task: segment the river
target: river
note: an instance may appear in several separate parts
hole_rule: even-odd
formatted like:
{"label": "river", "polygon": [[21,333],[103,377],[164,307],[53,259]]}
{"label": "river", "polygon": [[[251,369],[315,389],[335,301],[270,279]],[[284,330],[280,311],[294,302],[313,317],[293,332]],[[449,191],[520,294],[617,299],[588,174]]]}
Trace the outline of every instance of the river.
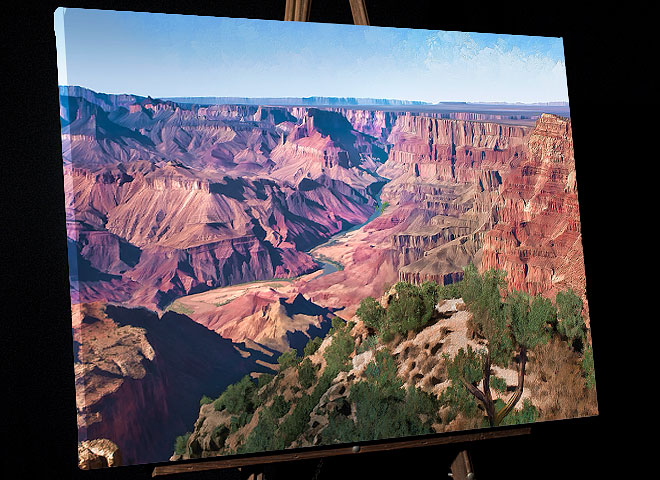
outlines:
{"label": "river", "polygon": [[312,248],[307,253],[314,258],[315,261],[321,265],[322,272],[316,279],[343,269],[343,265],[338,262],[334,261],[316,253],[316,250],[333,244],[348,233],[358,230],[381,215],[382,211],[382,206],[380,198],[380,194],[374,194],[373,197],[377,202],[377,206],[371,216],[364,222],[353,226],[346,230],[343,230],[335,234],[322,244]]}

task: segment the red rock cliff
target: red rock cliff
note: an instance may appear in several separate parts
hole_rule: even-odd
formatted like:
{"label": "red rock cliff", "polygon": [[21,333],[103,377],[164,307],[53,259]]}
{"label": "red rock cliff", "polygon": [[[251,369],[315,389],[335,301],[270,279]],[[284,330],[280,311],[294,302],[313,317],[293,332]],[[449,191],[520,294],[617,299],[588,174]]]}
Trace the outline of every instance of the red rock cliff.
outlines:
{"label": "red rock cliff", "polygon": [[[526,127],[504,125],[493,123],[433,118],[425,116],[406,114],[398,117],[389,137],[389,142],[393,144],[386,167],[395,167],[401,164],[414,169],[417,176],[434,176],[439,180],[458,182],[477,182],[486,180],[482,176],[485,171],[497,171],[510,163],[512,156],[521,151],[527,129]],[[383,168],[382,174],[386,175],[387,170]]]}
{"label": "red rock cliff", "polygon": [[585,279],[574,155],[570,120],[543,113],[528,139],[523,160],[505,179],[501,189],[501,195],[493,214],[498,223],[484,237],[482,269],[506,269],[509,287],[553,298],[557,291],[571,288],[582,296],[586,309]]}

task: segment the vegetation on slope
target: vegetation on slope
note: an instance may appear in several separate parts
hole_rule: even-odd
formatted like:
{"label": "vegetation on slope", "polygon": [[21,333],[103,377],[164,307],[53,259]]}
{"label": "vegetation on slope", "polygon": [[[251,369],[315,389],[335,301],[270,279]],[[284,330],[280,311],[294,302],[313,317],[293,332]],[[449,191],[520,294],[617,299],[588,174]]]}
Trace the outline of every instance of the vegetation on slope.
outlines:
{"label": "vegetation on slope", "polygon": [[[279,371],[276,375],[260,375],[256,381],[248,376],[231,385],[215,400],[203,398],[200,404],[212,402],[215,410],[230,419],[221,437],[223,443],[213,455],[279,450],[296,446],[340,443],[418,435],[472,426],[507,425],[560,417],[564,414],[590,414],[596,401],[587,400],[575,411],[562,407],[567,395],[584,396],[585,391],[594,392],[593,359],[582,314],[581,299],[570,290],[557,295],[555,303],[545,298],[517,291],[507,292],[503,272],[491,271],[480,274],[469,264],[460,283],[444,286],[428,282],[418,286],[399,281],[389,293],[385,307],[373,298],[365,298],[357,311],[358,324],[335,317],[327,337],[310,339],[301,358],[294,349],[278,357]],[[460,348],[454,356],[442,355],[447,386],[437,395],[416,387],[414,382],[400,376],[393,350],[404,339],[414,338],[419,332],[441,320],[436,307],[443,299],[462,298],[471,315],[468,329],[484,348]],[[495,375],[495,367],[518,370],[517,385],[511,386]],[[570,387],[568,393],[559,393],[550,373],[543,369],[561,371]],[[196,456],[184,446],[194,438],[195,432],[177,438],[175,452],[186,457]],[[555,398],[561,398],[556,405],[539,407],[533,403],[544,388]],[[522,400],[528,367],[534,374],[531,398]],[[369,360],[363,371],[356,376],[352,358],[361,354]],[[319,426],[320,416],[325,423]]]}

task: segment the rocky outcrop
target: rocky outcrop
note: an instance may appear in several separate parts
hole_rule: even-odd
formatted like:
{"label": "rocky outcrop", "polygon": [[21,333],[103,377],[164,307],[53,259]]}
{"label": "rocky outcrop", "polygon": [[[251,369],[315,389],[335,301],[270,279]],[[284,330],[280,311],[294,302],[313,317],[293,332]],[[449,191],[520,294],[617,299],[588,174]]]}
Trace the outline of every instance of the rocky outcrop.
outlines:
{"label": "rocky outcrop", "polygon": [[325,335],[331,327],[332,311],[314,303],[300,293],[289,296],[282,295],[273,289],[254,289],[257,291],[247,291],[239,297],[225,304],[219,305],[213,309],[195,311],[195,303],[182,298],[179,303],[191,309],[190,317],[202,325],[235,342],[251,341],[280,352],[293,348],[302,354],[304,348],[310,338]]}
{"label": "rocky outcrop", "polygon": [[386,154],[373,138],[355,129],[346,117],[341,112],[299,108],[294,110],[299,122],[289,130],[286,139],[271,152],[271,158],[276,164],[270,173],[273,177],[286,181],[298,183],[303,177],[314,180],[323,175],[342,182],[366,194],[366,190],[369,185],[382,179],[373,173],[381,162],[385,160]]}
{"label": "rocky outcrop", "polygon": [[[468,322],[470,315],[461,298],[443,301],[437,305],[435,321],[419,331],[385,344],[358,318],[346,332],[353,349],[349,354],[346,368],[333,374],[332,378],[323,377],[328,365],[325,355],[334,341],[336,331],[325,337],[316,351],[306,358],[317,369],[316,382],[306,388],[301,387],[297,368],[286,368],[257,391],[259,403],[247,422],[237,428],[231,428],[231,415],[225,410],[217,411],[212,404],[203,405],[188,437],[183,454],[174,454],[170,460],[183,460],[239,453],[246,440],[256,432],[265,436],[256,441],[257,448],[265,448],[281,426],[298,429],[297,437],[276,449],[285,449],[328,445],[338,441],[326,433],[332,422],[357,421],[357,407],[350,395],[357,382],[369,382],[375,371],[368,372],[369,366],[374,367],[377,352],[382,351],[392,355],[396,368],[396,376],[403,381],[402,389],[415,388],[439,398],[451,382],[446,371],[445,355],[452,359],[460,349],[472,348],[478,351],[486,348],[485,341],[469,334]],[[510,368],[502,368],[496,373],[503,379],[506,386],[513,388],[517,381],[516,371]],[[447,422],[432,424],[432,430],[437,433],[459,429],[464,425],[452,419]],[[309,405],[303,416],[295,409],[304,399],[313,398],[315,403]],[[271,408],[277,396],[286,403],[275,418]],[[381,297],[381,304],[386,306],[395,293]],[[507,392],[493,391],[493,398],[509,397]],[[286,423],[288,418],[297,414],[296,427]],[[442,415],[450,408],[443,407]],[[377,383],[370,388],[380,388]],[[527,391],[523,398],[530,398]],[[371,419],[375,424],[380,419]]]}
{"label": "rocky outcrop", "polygon": [[78,445],[78,457],[79,461],[78,465],[81,470],[88,470],[109,467],[122,466],[122,457],[121,452],[117,446],[109,440],[105,439],[96,439],[80,442]]}
{"label": "rocky outcrop", "polygon": [[264,279],[294,277],[316,269],[317,265],[311,257],[292,248],[284,249],[275,249],[253,236],[243,236],[183,249],[174,249],[163,247],[156,247],[143,250],[140,261],[134,268],[124,274],[123,278],[139,285],[125,301],[131,304],[149,306],[161,309],[174,298],[207,289]]}
{"label": "rocky outcrop", "polygon": [[76,386],[79,430],[79,441],[109,439],[120,448],[125,464],[156,462],[168,457],[177,434],[194,419],[202,394],[215,395],[247,373],[271,371],[266,365],[272,356],[223,338],[184,316],[173,312],[167,312],[161,316],[144,309],[130,309],[108,305],[79,305],[74,310],[74,325]]}
{"label": "rocky outcrop", "polygon": [[463,268],[471,262],[479,265],[482,253],[481,249],[483,242],[483,232],[476,232],[471,234],[465,235],[425,251],[420,258],[400,267],[398,271],[398,280],[420,285],[425,282],[430,281],[442,285],[446,285],[460,281],[463,276]]}
{"label": "rocky outcrop", "polygon": [[494,213],[497,223],[485,236],[482,269],[506,269],[509,288],[523,290],[533,294],[542,294],[553,298],[557,291],[571,288],[585,299],[585,278],[574,154],[570,119],[544,114],[537,122],[527,141],[525,156],[520,164],[505,179]]}

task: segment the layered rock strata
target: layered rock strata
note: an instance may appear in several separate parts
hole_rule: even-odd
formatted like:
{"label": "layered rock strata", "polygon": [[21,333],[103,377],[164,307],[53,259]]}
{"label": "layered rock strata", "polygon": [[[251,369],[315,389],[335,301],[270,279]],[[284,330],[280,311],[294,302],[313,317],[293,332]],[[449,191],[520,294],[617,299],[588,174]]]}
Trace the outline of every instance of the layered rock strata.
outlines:
{"label": "layered rock strata", "polygon": [[393,179],[383,188],[381,199],[396,206],[415,205],[417,211],[408,228],[392,237],[392,249],[397,252],[398,280],[420,283],[428,280],[445,284],[460,280],[463,267],[471,261],[477,263],[480,259],[483,233],[489,230],[496,221],[492,211],[504,178],[522,159],[528,128],[501,125],[493,123],[445,119],[406,114],[398,117],[388,139],[392,144],[387,162],[378,170],[379,174]]}
{"label": "layered rock strata", "polygon": [[525,156],[522,161],[506,178],[501,189],[501,194],[493,213],[497,222],[485,236],[482,263],[482,269],[502,269],[506,271],[509,288],[524,290],[533,295],[542,294],[553,298],[558,291],[571,288],[586,301],[585,291],[586,287],[578,199],[575,163],[570,119],[544,114],[537,122],[527,141]]}

